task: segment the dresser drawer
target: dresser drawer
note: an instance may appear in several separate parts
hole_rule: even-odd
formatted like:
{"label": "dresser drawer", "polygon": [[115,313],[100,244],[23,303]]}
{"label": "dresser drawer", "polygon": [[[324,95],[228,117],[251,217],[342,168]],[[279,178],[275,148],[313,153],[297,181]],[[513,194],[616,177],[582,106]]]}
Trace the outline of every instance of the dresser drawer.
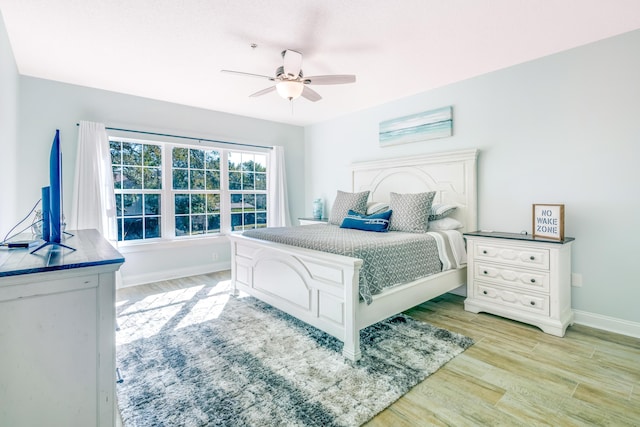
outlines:
{"label": "dresser drawer", "polygon": [[504,306],[511,307],[519,311],[525,311],[548,316],[550,312],[549,305],[549,296],[523,292],[519,292],[482,282],[475,282],[475,297],[479,300],[489,301]]}
{"label": "dresser drawer", "polygon": [[491,243],[475,242],[474,258],[477,260],[487,260],[499,263],[532,268],[537,268],[547,270],[549,269],[549,250],[506,245],[502,245]]}
{"label": "dresser drawer", "polygon": [[547,293],[549,292],[550,274],[545,271],[527,270],[515,268],[509,268],[509,266],[495,265],[479,261],[474,264],[474,279],[488,281],[518,288],[524,291],[530,290]]}

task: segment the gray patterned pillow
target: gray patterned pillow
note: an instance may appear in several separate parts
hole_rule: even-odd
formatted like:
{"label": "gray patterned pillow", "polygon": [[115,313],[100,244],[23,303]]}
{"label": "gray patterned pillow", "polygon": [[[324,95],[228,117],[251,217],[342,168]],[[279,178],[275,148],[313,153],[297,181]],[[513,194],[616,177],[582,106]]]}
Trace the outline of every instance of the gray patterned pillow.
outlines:
{"label": "gray patterned pillow", "polygon": [[433,200],[435,196],[435,192],[431,192],[407,194],[400,194],[391,192],[390,195],[389,209],[393,212],[391,218],[389,231],[397,231],[417,233],[425,233],[428,229],[428,220]]}
{"label": "gray patterned pillow", "polygon": [[345,217],[348,215],[348,211],[351,210],[362,214],[366,214],[368,196],[370,192],[366,191],[357,193],[349,193],[338,190],[337,195],[332,206],[332,207],[328,222],[332,224],[340,225]]}

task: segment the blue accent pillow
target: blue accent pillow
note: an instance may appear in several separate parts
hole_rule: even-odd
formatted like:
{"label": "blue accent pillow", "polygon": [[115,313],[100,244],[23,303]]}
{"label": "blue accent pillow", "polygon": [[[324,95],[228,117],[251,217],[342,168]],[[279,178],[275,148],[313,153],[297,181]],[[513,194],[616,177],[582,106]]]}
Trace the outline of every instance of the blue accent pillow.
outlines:
{"label": "blue accent pillow", "polygon": [[365,231],[384,232],[388,230],[390,217],[393,211],[389,210],[383,212],[370,215],[363,215],[349,209],[348,215],[344,218],[340,227],[345,228],[356,229]]}

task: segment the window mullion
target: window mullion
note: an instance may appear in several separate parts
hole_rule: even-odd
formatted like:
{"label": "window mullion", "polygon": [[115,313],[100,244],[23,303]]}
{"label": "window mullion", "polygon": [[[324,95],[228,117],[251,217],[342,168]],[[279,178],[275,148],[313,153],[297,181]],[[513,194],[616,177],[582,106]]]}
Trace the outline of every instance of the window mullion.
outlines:
{"label": "window mullion", "polygon": [[168,144],[163,144],[163,169],[162,214],[163,236],[170,240],[175,238],[174,203],[174,194],[172,182],[172,168],[171,168],[173,156],[172,149],[174,145]]}
{"label": "window mullion", "polygon": [[221,233],[226,234],[230,233],[231,229],[231,211],[230,202],[228,160],[228,151],[225,150],[221,150],[220,155],[220,214],[221,216],[220,221]]}

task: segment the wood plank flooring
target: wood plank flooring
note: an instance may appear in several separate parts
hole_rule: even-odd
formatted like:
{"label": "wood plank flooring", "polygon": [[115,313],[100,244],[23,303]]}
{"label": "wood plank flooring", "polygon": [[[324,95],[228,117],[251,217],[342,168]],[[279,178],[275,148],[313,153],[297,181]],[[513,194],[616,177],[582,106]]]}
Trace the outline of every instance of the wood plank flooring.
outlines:
{"label": "wood plank flooring", "polygon": [[[640,426],[640,340],[579,325],[569,327],[564,338],[544,334],[538,328],[484,313],[474,314],[463,310],[464,297],[446,294],[406,311],[409,315],[437,326],[469,336],[475,340],[474,345],[440,369],[366,424],[367,427],[390,426],[529,426],[540,425],[563,426]],[[230,273],[225,272],[160,282],[117,290],[117,300],[121,302],[185,287],[229,281]]]}

